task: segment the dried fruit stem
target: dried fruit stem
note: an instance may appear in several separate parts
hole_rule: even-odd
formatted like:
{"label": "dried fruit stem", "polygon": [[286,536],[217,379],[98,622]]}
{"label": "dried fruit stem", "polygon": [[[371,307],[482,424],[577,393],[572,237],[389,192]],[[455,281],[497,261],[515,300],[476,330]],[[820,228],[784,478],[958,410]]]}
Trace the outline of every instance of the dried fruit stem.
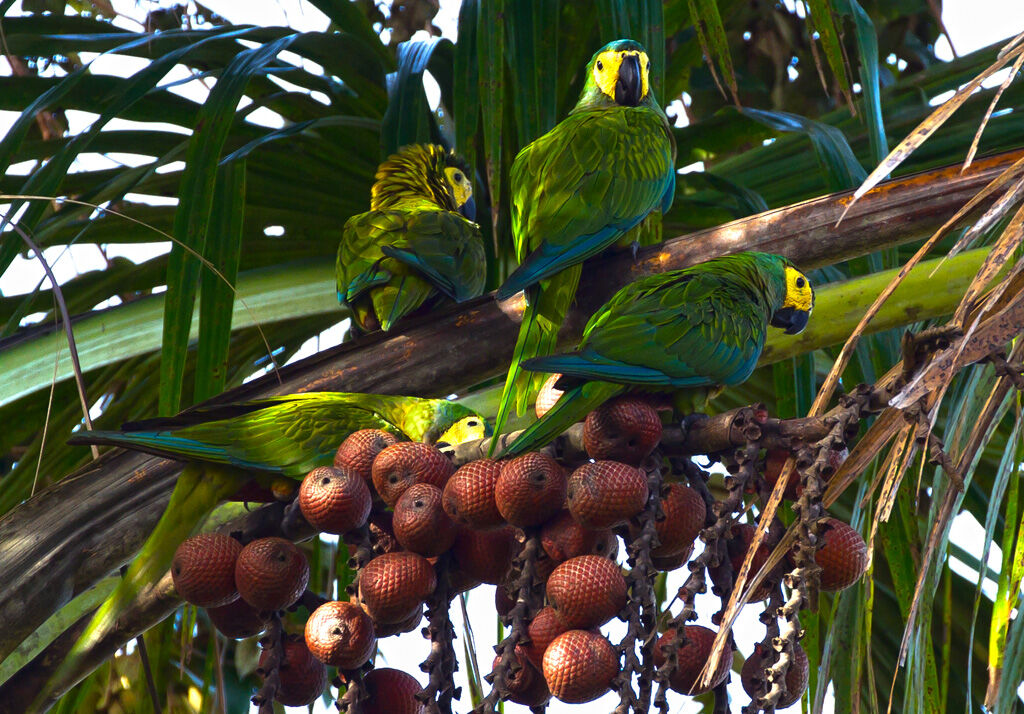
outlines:
{"label": "dried fruit stem", "polygon": [[428,625],[422,632],[431,642],[430,653],[420,666],[421,671],[429,674],[428,685],[415,696],[424,703],[429,714],[452,714],[452,700],[460,698],[461,693],[454,683],[454,673],[457,669],[457,658],[454,646],[455,630],[449,616],[449,606],[453,595],[450,580],[452,557],[450,553],[440,555],[436,565],[437,585],[427,604]]}
{"label": "dried fruit stem", "polygon": [[[648,482],[648,499],[643,512],[635,518],[640,527],[638,535],[631,540],[627,537],[628,562],[630,569],[626,576],[631,598],[627,603],[628,621],[627,633],[617,648],[624,656],[623,667],[613,684],[620,694],[620,702],[613,714],[628,714],[631,707],[635,714],[645,714],[650,710],[654,677],[654,645],[657,638],[657,613],[653,585],[657,573],[650,552],[659,545],[656,527],[657,520],[664,517],[661,507],[662,488],[661,457],[657,453],[644,464]],[[634,675],[638,678],[638,693],[633,691],[632,682]],[[638,642],[642,659],[637,656]]]}
{"label": "dried fruit stem", "polygon": [[[368,665],[355,670],[342,670],[338,672],[344,679],[345,691],[337,701],[336,706],[341,713],[348,714],[363,714],[363,702],[368,699],[369,694],[365,686],[363,678],[365,670],[372,669],[372,664],[368,663]],[[336,686],[341,687],[340,676],[335,682]]]}
{"label": "dried fruit stem", "polygon": [[527,639],[527,629],[530,618],[539,609],[541,600],[536,581],[536,563],[541,549],[539,528],[526,528],[525,533],[526,537],[522,548],[513,561],[513,572],[519,571],[514,580],[515,603],[509,613],[502,619],[510,628],[509,634],[494,648],[500,659],[486,678],[492,685],[490,692],[474,710],[474,714],[496,714],[498,701],[509,697],[508,681],[518,663],[515,653],[516,646]]}
{"label": "dried fruit stem", "polygon": [[274,612],[268,621],[266,632],[260,643],[269,653],[265,666],[260,668],[263,672],[264,680],[262,685],[256,694],[251,698],[251,702],[259,706],[259,714],[274,714],[273,702],[280,684],[280,666],[284,658],[284,649],[283,628],[279,612]]}

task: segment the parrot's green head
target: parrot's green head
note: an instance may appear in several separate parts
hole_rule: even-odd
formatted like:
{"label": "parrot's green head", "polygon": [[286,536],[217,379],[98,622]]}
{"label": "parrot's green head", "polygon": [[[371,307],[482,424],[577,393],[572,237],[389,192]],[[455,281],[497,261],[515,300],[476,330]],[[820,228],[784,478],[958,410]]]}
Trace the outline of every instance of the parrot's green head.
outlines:
{"label": "parrot's green head", "polygon": [[426,197],[446,210],[460,212],[469,220],[475,220],[475,208],[468,166],[456,153],[436,144],[416,144],[403,147],[389,157],[378,167],[371,193],[371,210],[385,209],[402,200],[414,197]]}
{"label": "parrot's green head", "polygon": [[787,334],[797,334],[803,331],[807,324],[814,305],[814,291],[809,279],[786,259],[780,256],[770,255],[769,258],[773,259],[776,280],[782,287],[781,307],[777,308],[771,316],[770,324],[774,327],[784,329]]}
{"label": "parrot's green head", "polygon": [[621,39],[609,43],[596,52],[588,63],[584,88],[576,108],[614,105],[634,107],[644,104],[655,104],[650,85],[650,59],[644,47],[634,40]]}
{"label": "parrot's green head", "polygon": [[489,434],[489,428],[485,420],[477,413],[463,405],[445,400],[437,400],[434,410],[434,418],[433,422],[425,434],[423,440],[434,445],[443,450],[447,447],[453,447],[465,442],[483,438]]}

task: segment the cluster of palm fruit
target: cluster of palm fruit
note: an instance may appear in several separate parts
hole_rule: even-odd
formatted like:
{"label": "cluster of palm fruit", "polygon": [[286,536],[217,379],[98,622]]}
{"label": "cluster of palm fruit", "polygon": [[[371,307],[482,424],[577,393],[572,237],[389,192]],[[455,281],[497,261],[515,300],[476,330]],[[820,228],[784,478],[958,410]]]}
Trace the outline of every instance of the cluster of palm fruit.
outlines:
{"label": "cluster of palm fruit", "polygon": [[[629,601],[639,596],[617,561],[620,536],[628,545],[637,540],[652,512],[655,537],[644,555],[657,570],[670,571],[686,565],[704,528],[715,521],[708,493],[674,481],[659,486],[654,512],[649,471],[660,466],[661,415],[647,398],[626,396],[611,400],[586,416],[582,440],[588,458],[565,464],[540,450],[501,461],[480,458],[457,468],[451,457],[429,444],[397,440],[391,433],[374,429],[355,431],[338,447],[332,466],[312,469],[299,487],[296,503],[306,521],[318,531],[339,535],[353,546],[359,569],[348,600],[314,602],[302,636],[282,637],[276,664],[268,646],[260,660],[264,675],[277,677],[276,700],[287,705],[306,705],[322,694],[328,681],[326,666],[337,667],[345,684],[363,687],[362,713],[421,711],[420,684],[412,675],[385,669],[369,671],[380,638],[417,629],[426,603],[444,578],[447,607],[453,596],[483,583],[495,584],[498,612],[506,616],[520,599],[520,629],[510,657],[494,661],[504,672],[501,697],[529,706],[541,706],[553,696],[570,704],[591,701],[614,687],[622,669],[622,647],[611,643],[599,630],[615,617],[628,618]],[[184,541],[175,555],[171,571],[179,594],[190,603],[207,608],[213,624],[228,637],[249,637],[262,631],[273,613],[293,606],[303,597],[310,571],[302,550],[282,538],[261,538],[244,545],[226,534],[201,534]],[[668,685],[675,691],[696,696],[727,678],[731,658],[724,657],[709,686],[696,686],[716,635],[712,629],[687,623],[681,636],[671,625],[655,640],[653,664],[665,668],[667,647],[676,640]],[[858,533],[840,520],[827,519],[817,557],[823,590],[839,590],[857,581],[865,568],[866,546]],[[807,657],[797,645],[786,680],[788,696],[779,707],[797,700],[807,684]],[[732,569],[738,570],[752,540],[753,525],[733,523],[728,548]],[[742,670],[743,687],[754,697],[757,678],[764,676],[764,652],[757,648]],[[773,483],[788,452],[769,452],[762,462],[765,480]],[[763,544],[754,557],[754,573],[765,562],[771,549]],[[753,599],[764,599],[778,582],[778,572]],[[522,563],[531,539],[526,588],[522,587]],[[374,693],[387,690],[387,702]],[[540,414],[549,400],[540,399]]]}

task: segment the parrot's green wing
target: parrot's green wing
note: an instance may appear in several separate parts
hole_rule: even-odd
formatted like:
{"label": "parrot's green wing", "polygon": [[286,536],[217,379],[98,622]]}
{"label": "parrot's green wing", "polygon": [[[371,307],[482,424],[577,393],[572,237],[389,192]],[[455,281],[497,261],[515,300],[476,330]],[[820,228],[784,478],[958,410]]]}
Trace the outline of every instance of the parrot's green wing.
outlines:
{"label": "parrot's green wing", "polygon": [[[480,295],[484,287],[486,258],[479,227],[455,213],[438,209],[428,201],[415,199],[403,202],[399,207],[372,211],[352,217],[346,224],[338,254],[336,267],[339,300],[356,308],[357,319],[362,317],[356,304],[370,300],[377,324],[386,331],[399,319],[416,309],[439,291],[459,302]],[[374,328],[370,321],[360,319],[360,325],[365,331]]]}
{"label": "parrot's green wing", "polygon": [[507,298],[528,286],[595,255],[611,245],[623,234],[639,224],[651,211],[660,208],[666,195],[674,194],[674,142],[663,115],[650,108],[642,107],[609,107],[572,114],[553,129],[522,150],[514,162],[510,174],[513,232],[519,266],[497,292],[499,299]]}
{"label": "parrot's green wing", "polygon": [[590,319],[577,352],[532,360],[525,366],[547,372],[559,372],[571,377],[653,387],[688,387],[721,384],[731,385],[744,381],[752,372],[763,349],[771,309],[753,286],[744,283],[742,276],[685,269],[642,278],[625,287]]}
{"label": "parrot's green wing", "polygon": [[447,401],[383,395],[320,392],[284,396],[241,403],[191,409],[175,417],[154,419],[127,424],[121,432],[79,432],[68,441],[74,444],[111,444],[181,460],[199,461],[300,478],[315,467],[328,464],[341,442],[355,430],[370,428],[382,429],[413,440],[432,440],[457,420],[473,414],[470,410]]}

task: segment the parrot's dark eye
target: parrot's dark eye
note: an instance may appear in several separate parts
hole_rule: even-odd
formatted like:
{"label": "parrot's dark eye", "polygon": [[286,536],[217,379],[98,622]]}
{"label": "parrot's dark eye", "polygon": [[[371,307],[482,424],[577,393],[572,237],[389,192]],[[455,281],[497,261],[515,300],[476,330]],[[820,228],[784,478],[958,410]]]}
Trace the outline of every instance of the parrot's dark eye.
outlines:
{"label": "parrot's dark eye", "polygon": [[800,277],[798,277],[795,282],[795,283],[798,288],[802,288],[805,286],[805,282],[804,278]]}
{"label": "parrot's dark eye", "polygon": [[455,172],[454,174],[454,178],[456,182],[460,182],[464,179],[463,175],[459,172]]}
{"label": "parrot's dark eye", "polygon": [[602,60],[598,60],[596,64],[596,66],[599,71],[603,71],[604,68]]}
{"label": "parrot's dark eye", "polygon": [[479,425],[479,422],[476,420],[470,420],[466,422],[466,423],[468,427],[475,427]]}

